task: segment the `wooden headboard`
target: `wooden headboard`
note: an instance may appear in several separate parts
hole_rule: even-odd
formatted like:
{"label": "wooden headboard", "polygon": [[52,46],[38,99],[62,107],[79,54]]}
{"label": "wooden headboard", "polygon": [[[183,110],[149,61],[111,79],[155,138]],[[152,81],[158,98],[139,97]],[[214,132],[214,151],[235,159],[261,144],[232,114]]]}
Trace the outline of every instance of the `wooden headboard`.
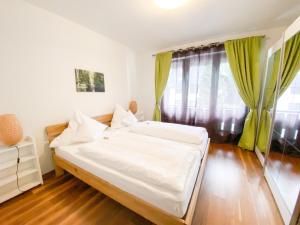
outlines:
{"label": "wooden headboard", "polygon": [[[59,135],[68,127],[68,123],[60,123],[62,124],[51,125],[46,127],[46,132],[49,143],[51,143],[52,140]],[[113,114],[105,114],[107,115],[98,116],[100,117],[95,117],[94,119],[109,126],[110,126],[111,121],[113,116]]]}
{"label": "wooden headboard", "polygon": [[[53,125],[51,125],[46,127],[46,132],[48,141],[50,144],[52,140],[59,135],[68,127],[68,123],[64,123]],[[113,113],[109,114],[106,114],[101,116],[95,117],[93,118],[96,120],[109,126],[110,126],[113,115]],[[136,101],[131,101],[129,104],[129,109],[135,114],[137,109],[137,105]]]}

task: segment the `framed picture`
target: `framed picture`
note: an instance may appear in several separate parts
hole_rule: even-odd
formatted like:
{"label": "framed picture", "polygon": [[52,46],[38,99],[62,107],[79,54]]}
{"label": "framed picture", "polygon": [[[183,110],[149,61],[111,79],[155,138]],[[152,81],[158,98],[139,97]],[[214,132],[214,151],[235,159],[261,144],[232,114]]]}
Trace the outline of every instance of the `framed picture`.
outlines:
{"label": "framed picture", "polygon": [[79,69],[75,69],[76,87],[77,92],[105,92],[104,74],[102,73],[97,72],[93,72],[86,70]]}

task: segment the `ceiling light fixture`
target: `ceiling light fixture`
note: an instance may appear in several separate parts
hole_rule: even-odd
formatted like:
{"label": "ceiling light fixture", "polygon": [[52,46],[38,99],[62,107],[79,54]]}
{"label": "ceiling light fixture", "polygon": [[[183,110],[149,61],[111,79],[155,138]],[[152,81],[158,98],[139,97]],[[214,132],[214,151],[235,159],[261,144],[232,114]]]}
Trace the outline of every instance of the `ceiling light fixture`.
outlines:
{"label": "ceiling light fixture", "polygon": [[174,9],[182,5],[187,1],[185,0],[155,0],[155,2],[160,8],[167,9]]}

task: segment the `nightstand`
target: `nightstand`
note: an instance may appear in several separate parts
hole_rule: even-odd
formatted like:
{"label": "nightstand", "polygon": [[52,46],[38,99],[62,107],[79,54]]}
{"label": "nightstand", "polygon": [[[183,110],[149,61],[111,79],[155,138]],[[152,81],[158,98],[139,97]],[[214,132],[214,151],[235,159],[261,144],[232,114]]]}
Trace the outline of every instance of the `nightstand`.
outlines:
{"label": "nightstand", "polygon": [[[43,184],[43,181],[34,138],[28,136],[16,146],[0,146],[0,203],[1,203],[22,193],[40,184]],[[20,159],[18,164],[18,154]]]}

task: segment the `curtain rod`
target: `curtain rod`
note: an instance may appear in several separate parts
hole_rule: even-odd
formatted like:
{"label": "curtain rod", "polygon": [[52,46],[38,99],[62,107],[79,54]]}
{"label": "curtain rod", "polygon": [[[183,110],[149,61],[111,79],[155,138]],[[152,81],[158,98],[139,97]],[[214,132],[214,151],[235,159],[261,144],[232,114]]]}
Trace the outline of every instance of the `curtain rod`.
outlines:
{"label": "curtain rod", "polygon": [[[206,44],[208,45],[193,46],[182,49],[182,48],[177,49],[173,50],[168,50],[174,52],[178,51],[182,51],[191,49],[204,48],[204,47],[217,46],[225,43],[223,42],[213,42],[215,43]],[[258,36],[264,37],[267,41],[269,38],[265,36],[267,35],[257,35],[252,37],[257,37],[255,36],[260,37]],[[158,53],[154,54],[151,56],[155,57]],[[246,36],[245,38],[247,38]],[[243,39],[242,37],[241,39]],[[229,40],[231,40],[230,38]]]}
{"label": "curtain rod", "polygon": [[[218,46],[224,44],[224,42],[216,42],[212,43],[205,45],[194,46],[183,48],[176,49],[172,50],[168,50],[174,52],[180,51],[191,50],[201,48],[209,47],[214,46]],[[159,53],[154,54],[152,55],[153,57],[157,55]]]}

